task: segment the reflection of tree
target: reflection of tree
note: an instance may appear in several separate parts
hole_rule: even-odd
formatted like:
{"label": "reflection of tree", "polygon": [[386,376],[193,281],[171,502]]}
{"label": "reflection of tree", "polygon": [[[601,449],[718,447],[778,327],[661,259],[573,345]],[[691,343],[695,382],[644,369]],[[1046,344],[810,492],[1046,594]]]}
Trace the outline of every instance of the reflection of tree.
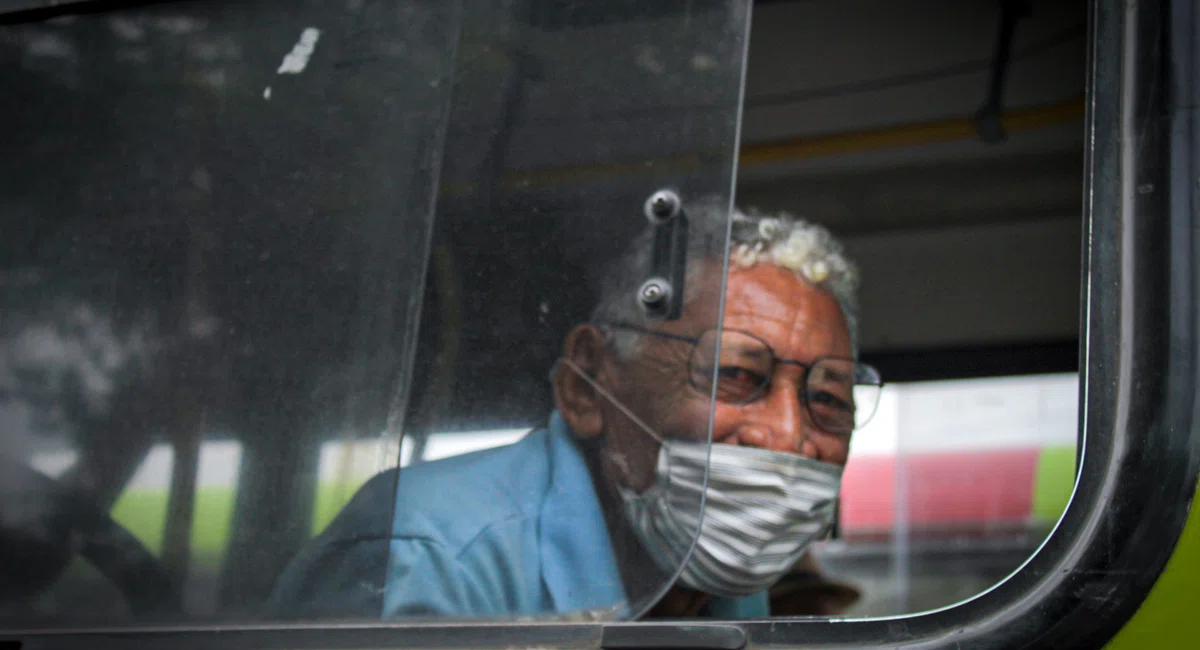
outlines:
{"label": "reflection of tree", "polygon": [[[0,383],[6,397],[4,408],[6,426],[0,434],[3,449],[11,455],[27,456],[37,451],[60,449],[120,411],[131,424],[140,421],[129,410],[130,387],[144,382],[151,370],[148,366],[157,338],[148,322],[121,322],[95,303],[64,291],[51,297],[42,293],[49,282],[30,273],[26,278],[7,283],[0,298],[6,318],[0,329]],[[67,476],[79,475],[79,466]]]}
{"label": "reflection of tree", "polygon": [[[29,437],[59,431],[81,454],[66,481],[106,507],[112,504],[151,441],[160,437],[175,444],[176,458],[163,560],[185,575],[193,482],[201,437],[219,432],[241,439],[244,459],[223,598],[230,602],[255,603],[308,532],[319,438],[335,431],[379,432],[385,428],[398,381],[415,281],[419,277],[432,172],[453,23],[448,12],[408,2],[325,3],[312,0],[284,20],[261,6],[206,4],[202,21],[190,5],[176,5],[118,17],[104,14],[5,29],[0,39],[0,84],[15,102],[0,103],[0,137],[8,146],[0,170],[0,230],[5,232],[0,298],[5,307],[4,346],[33,345],[43,356],[111,339],[110,349],[87,353],[120,360],[97,368],[82,351],[74,361],[7,371],[4,387],[47,422]],[[275,68],[305,26],[319,24],[324,36],[304,75],[278,76]],[[29,342],[42,329],[59,338]]]}
{"label": "reflection of tree", "polygon": [[[7,275],[0,297],[0,311],[6,315],[0,327],[0,385],[6,398],[0,408],[4,423],[0,433],[0,465],[5,465],[0,486],[0,545],[7,560],[0,574],[0,601],[28,604],[37,589],[52,583],[76,551],[104,553],[114,534],[124,540],[122,548],[141,553],[133,539],[96,514],[109,507],[149,446],[155,420],[145,405],[156,403],[152,382],[145,381],[156,370],[149,364],[159,343],[148,323],[131,318],[122,323],[104,306],[83,299],[68,288],[48,296],[46,279],[29,272]],[[69,445],[78,451],[80,458],[56,485],[14,464],[40,451],[59,450]],[[86,498],[87,503],[75,503],[73,494]],[[104,537],[83,536],[84,529]]]}

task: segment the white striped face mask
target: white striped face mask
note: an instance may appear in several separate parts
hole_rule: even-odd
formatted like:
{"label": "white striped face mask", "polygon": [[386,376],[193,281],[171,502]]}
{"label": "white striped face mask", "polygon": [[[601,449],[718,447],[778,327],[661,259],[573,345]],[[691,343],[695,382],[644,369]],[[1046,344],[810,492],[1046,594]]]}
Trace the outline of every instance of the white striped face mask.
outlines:
{"label": "white striped face mask", "polygon": [[[719,596],[736,597],[749,595],[770,587],[793,567],[811,543],[824,537],[832,526],[841,482],[842,467],[793,454],[726,444],[708,444],[671,440],[660,446],[655,484],[640,494],[627,488],[622,490],[626,516],[644,545],[664,571],[676,568],[695,540],[695,550],[680,574],[680,581],[689,588]],[[708,475],[702,519],[697,509],[707,463]]]}
{"label": "white striped face mask", "polygon": [[[654,484],[640,494],[621,486],[625,515],[642,544],[662,570],[672,572],[681,565],[695,539],[695,548],[680,574],[680,583],[692,589],[723,597],[742,597],[770,587],[793,567],[811,543],[824,537],[833,525],[843,467],[795,454],[743,446],[663,439],[570,361],[562,360],[621,410],[646,433],[660,442]],[[702,491],[704,497],[703,518],[698,509]],[[706,466],[709,481],[703,485]]]}

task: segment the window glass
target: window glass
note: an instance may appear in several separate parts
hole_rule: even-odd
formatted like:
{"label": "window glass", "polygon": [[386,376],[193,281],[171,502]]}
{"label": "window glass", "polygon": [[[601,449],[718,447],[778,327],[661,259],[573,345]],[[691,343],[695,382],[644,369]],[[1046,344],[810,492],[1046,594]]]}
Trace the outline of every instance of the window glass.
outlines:
{"label": "window glass", "polygon": [[314,518],[314,480],[322,441],[346,434],[377,441],[379,464],[397,463],[400,431],[386,425],[391,402],[407,395],[405,350],[411,347],[440,158],[460,19],[456,4],[302,2],[284,12],[266,3],[174,3],[6,26],[0,33],[0,76],[11,100],[0,109],[6,153],[0,188],[4,267],[1,271],[0,379],[3,383],[5,477],[1,534],[6,568],[0,601],[3,626],[156,620],[257,618],[280,570],[305,543]]}
{"label": "window glass", "polygon": [[[618,619],[639,616],[674,581],[700,526],[719,341],[698,337],[719,327],[748,16],[747,3],[733,0],[639,3],[362,0],[296,3],[187,2],[87,13],[1,28],[0,86],[17,101],[0,104],[0,232],[0,302],[0,451],[0,628],[391,619]],[[685,489],[653,491],[669,467]]]}
{"label": "window glass", "polygon": [[984,591],[1017,569],[1039,546],[1064,511],[1074,484],[1078,403],[1078,377],[1074,373],[890,384],[876,416],[854,441],[844,480],[840,513],[840,538],[820,545],[816,555],[832,577],[857,587],[862,597],[845,611],[848,616],[885,616],[924,611],[950,605]]}
{"label": "window glass", "polygon": [[1058,520],[1074,481],[1079,342],[1087,19],[1087,2],[983,4],[869,1],[760,3],[755,6],[746,88],[736,203],[771,215],[785,211],[827,226],[859,269],[858,343],[862,359],[878,367],[885,382],[879,407],[865,428],[853,433],[842,483],[838,530],[772,589],[772,615],[899,616],[963,602],[998,584],[1032,555]]}
{"label": "window glass", "polygon": [[[394,526],[405,538],[391,547],[384,613],[403,617],[458,612],[485,618],[517,613],[526,619],[610,620],[640,616],[671,585],[696,536],[702,498],[713,389],[688,382],[699,335],[719,327],[748,6],[740,1],[650,3],[551,2],[474,4],[462,23],[438,207],[414,364],[414,390],[405,419],[405,440],[411,450],[397,474]],[[657,488],[666,478],[666,446],[688,451],[690,485],[677,492]],[[454,584],[436,594],[427,588],[433,568]],[[442,557],[455,557],[454,567],[441,568]],[[668,521],[657,512],[670,499]]]}
{"label": "window glass", "polygon": [[[0,28],[0,83],[16,101],[0,105],[0,138],[12,153],[0,163],[0,425],[0,628],[172,622],[511,621],[905,614],[953,604],[997,584],[1035,550],[1063,510],[1073,482],[1078,336],[1085,3],[1044,4],[1017,20],[1001,95],[991,86],[1002,9],[922,3],[758,3],[752,48],[746,53],[749,0],[565,1],[308,0],[293,6],[215,1],[104,11]],[[784,210],[807,221],[794,238],[780,223]],[[981,105],[1003,120],[1004,134],[989,133]]]}

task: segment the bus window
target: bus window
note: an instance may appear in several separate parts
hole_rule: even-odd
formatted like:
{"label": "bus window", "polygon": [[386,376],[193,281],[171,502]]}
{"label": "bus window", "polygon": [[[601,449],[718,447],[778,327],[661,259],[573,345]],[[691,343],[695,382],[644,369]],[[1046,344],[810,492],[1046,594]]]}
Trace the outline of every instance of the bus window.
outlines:
{"label": "bus window", "polygon": [[853,441],[840,504],[840,536],[815,550],[819,562],[833,578],[856,586],[861,597],[844,613],[849,616],[884,616],[937,609],[975,596],[1007,577],[1037,549],[1063,513],[1074,485],[1078,404],[1078,375],[1061,374],[934,381],[890,384],[875,419]]}
{"label": "bus window", "polygon": [[[878,411],[865,429],[854,433],[842,486],[837,533],[775,588],[774,612],[793,615],[888,616],[933,610],[969,600],[1001,582],[1036,551],[1061,516],[1074,483],[1078,402],[1079,293],[1086,11],[1084,2],[1039,5],[1017,21],[1002,87],[1008,130],[1002,139],[985,138],[978,114],[993,77],[998,24],[1005,20],[1000,5],[921,12],[900,5],[779,3],[756,7],[749,58],[737,200],[765,211],[788,210],[824,224],[838,235],[861,270],[860,346],[863,359],[878,366],[887,382]],[[833,608],[819,604],[826,595],[835,595]],[[869,38],[874,44],[868,54],[859,45]]]}
{"label": "bus window", "polygon": [[293,6],[204,0],[141,3],[12,1],[0,16],[0,88],[19,101],[0,103],[0,306],[0,647],[221,645],[233,648],[468,647],[1099,647],[1142,607],[1124,639],[1156,626],[1144,609],[1179,600],[1181,572],[1194,565],[1197,518],[1188,516],[1198,479],[1195,177],[1195,8],[1188,3],[709,0],[306,0]]}
{"label": "bus window", "polygon": [[[702,516],[721,321],[749,6],[738,0],[633,4],[378,1],[331,3],[316,0],[293,6],[207,2],[19,13],[0,31],[0,83],[16,101],[0,105],[2,255],[0,342],[3,429],[0,477],[0,629],[146,624],[414,620],[620,620],[640,617],[672,585],[690,552]],[[806,540],[831,521],[838,466],[808,470],[822,488]],[[855,370],[845,335],[827,348],[841,358],[820,368]],[[751,337],[741,349],[757,362],[767,348]],[[824,301],[826,321],[835,323],[838,306]],[[668,412],[652,390],[675,400]]]}

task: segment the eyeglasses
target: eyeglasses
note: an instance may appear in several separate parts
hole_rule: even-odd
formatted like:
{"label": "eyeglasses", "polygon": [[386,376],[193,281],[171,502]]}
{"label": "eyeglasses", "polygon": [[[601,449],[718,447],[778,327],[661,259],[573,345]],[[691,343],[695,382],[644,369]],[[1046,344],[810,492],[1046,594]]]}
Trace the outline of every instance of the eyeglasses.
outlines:
{"label": "eyeglasses", "polygon": [[845,435],[863,427],[873,416],[878,405],[883,384],[879,371],[870,365],[843,358],[823,357],[808,363],[778,357],[766,342],[748,332],[726,329],[708,329],[693,337],[653,330],[625,323],[600,323],[601,327],[627,330],[687,343],[694,347],[689,358],[689,380],[694,389],[705,395],[713,395],[721,402],[742,405],[753,402],[766,394],[777,366],[781,364],[797,366],[804,370],[804,388],[800,398],[815,425],[832,434]]}

